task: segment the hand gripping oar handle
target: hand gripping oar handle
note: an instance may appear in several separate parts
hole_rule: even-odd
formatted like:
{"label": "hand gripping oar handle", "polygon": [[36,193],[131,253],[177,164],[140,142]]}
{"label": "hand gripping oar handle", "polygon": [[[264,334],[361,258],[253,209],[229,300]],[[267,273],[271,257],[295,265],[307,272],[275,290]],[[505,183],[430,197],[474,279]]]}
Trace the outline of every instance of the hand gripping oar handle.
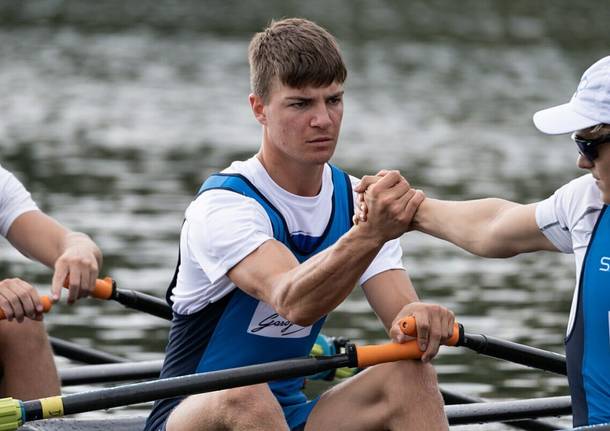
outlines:
{"label": "hand gripping oar handle", "polygon": [[[98,299],[103,299],[108,300],[113,298],[114,291],[116,287],[114,282],[111,277],[107,277],[103,279],[97,279],[96,281],[94,290],[93,290],[90,295]],[[69,288],[69,279],[67,276],[63,285],[64,288]]]}
{"label": "hand gripping oar handle", "polygon": [[[462,346],[481,354],[535,368],[563,375],[567,375],[565,356],[529,346],[481,334],[473,334],[465,333],[462,324],[456,323],[454,327],[453,336],[448,341],[442,344],[457,346]],[[415,318],[411,316],[399,320],[399,325],[404,334],[415,336],[416,332]],[[456,340],[456,333],[459,333]],[[456,331],[456,326],[460,330]]]}
{"label": "hand gripping oar handle", "polygon": [[[402,332],[407,335],[415,337],[417,336],[417,330],[415,317],[409,316],[404,318],[399,321],[399,325]],[[459,346],[463,342],[464,334],[464,330],[462,325],[456,322],[454,325],[452,336],[442,344],[450,346]]]}
{"label": "hand gripping oar handle", "polygon": [[[172,311],[170,306],[164,301],[154,296],[132,290],[118,289],[116,283],[110,276],[103,279],[97,279],[94,290],[90,294],[95,298],[107,300],[114,300],[127,307],[148,313],[167,320],[172,320]],[[67,281],[63,286],[67,288]]]}
{"label": "hand gripping oar handle", "polygon": [[348,344],[344,353],[328,356],[289,359],[229,369],[170,378],[160,379],[85,392],[27,401],[23,401],[7,398],[0,400],[0,431],[14,431],[25,422],[133,404],[148,402],[155,400],[245,386],[276,380],[305,376],[335,368],[373,365],[387,361],[419,358],[421,354],[414,340],[400,345],[390,344],[375,346],[367,346],[357,347],[352,344]]}
{"label": "hand gripping oar handle", "polygon": [[[46,295],[42,295],[41,297],[40,295],[40,301],[43,307],[43,312],[45,313],[49,311],[52,307],[52,303],[51,299],[47,296]],[[2,320],[6,319],[6,316],[4,312],[0,309],[0,320]]]}

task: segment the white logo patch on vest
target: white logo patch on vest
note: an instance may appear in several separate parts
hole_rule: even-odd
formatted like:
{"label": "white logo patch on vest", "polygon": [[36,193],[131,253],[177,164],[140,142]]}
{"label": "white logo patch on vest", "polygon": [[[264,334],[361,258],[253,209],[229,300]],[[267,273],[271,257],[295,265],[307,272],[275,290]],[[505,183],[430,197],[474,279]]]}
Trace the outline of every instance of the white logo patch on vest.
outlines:
{"label": "white logo patch on vest", "polygon": [[274,338],[302,338],[306,337],[310,334],[312,326],[303,327],[292,323],[282,317],[270,306],[263,302],[259,301],[248,328],[248,333],[255,335]]}

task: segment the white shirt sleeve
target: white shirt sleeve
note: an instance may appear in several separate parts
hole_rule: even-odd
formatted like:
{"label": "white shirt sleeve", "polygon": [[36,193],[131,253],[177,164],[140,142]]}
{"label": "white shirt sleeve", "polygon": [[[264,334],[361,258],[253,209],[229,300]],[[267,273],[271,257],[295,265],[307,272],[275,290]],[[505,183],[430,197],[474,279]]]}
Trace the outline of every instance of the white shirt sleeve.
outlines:
{"label": "white shirt sleeve", "polygon": [[191,254],[205,271],[208,278],[213,283],[222,277],[233,267],[265,242],[273,238],[272,226],[264,209],[256,200],[231,191],[221,190],[210,190],[198,197],[189,207],[186,212],[185,229],[187,229],[187,246]]}
{"label": "white shirt sleeve", "polygon": [[360,278],[359,284],[362,285],[371,278],[376,275],[385,271],[393,269],[404,269],[402,262],[402,250],[399,239],[397,239],[386,242],[382,248]]}
{"label": "white shirt sleeve", "polygon": [[558,189],[553,195],[538,204],[536,208],[536,220],[540,229],[547,238],[563,253],[573,253],[574,248],[573,239],[573,232],[578,222],[588,213],[591,206],[589,201],[596,202],[590,197],[591,193],[596,191],[596,187],[591,187],[593,181],[589,174],[572,181]]}
{"label": "white shirt sleeve", "polygon": [[5,237],[15,219],[24,213],[29,211],[38,210],[37,206],[32,199],[30,194],[15,176],[0,166],[0,234]]}

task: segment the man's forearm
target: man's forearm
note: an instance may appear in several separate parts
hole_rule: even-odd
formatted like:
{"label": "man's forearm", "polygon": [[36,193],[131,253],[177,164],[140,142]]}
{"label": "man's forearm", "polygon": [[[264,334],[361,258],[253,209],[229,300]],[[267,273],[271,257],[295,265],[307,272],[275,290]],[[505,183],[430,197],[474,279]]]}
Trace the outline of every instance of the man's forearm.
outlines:
{"label": "man's forearm", "polygon": [[28,257],[36,260],[53,269],[57,259],[70,249],[82,250],[86,256],[91,256],[95,258],[99,266],[101,266],[102,255],[99,249],[87,235],[76,232],[72,232],[47,215],[39,211],[31,211],[19,216],[10,227],[7,238],[15,248]]}
{"label": "man's forearm", "polygon": [[273,304],[280,315],[295,323],[302,325],[309,325],[338,306],[352,291],[360,277],[373,260],[385,242],[368,234],[366,227],[359,225],[352,228],[331,247],[279,276],[275,282]]}
{"label": "man's forearm", "polygon": [[491,198],[485,199],[457,202],[426,199],[420,206],[414,218],[413,228],[420,231],[450,242],[476,255],[488,257],[499,257],[510,255],[510,251],[504,250],[497,226],[501,224],[501,218],[506,210],[518,204],[499,199]]}

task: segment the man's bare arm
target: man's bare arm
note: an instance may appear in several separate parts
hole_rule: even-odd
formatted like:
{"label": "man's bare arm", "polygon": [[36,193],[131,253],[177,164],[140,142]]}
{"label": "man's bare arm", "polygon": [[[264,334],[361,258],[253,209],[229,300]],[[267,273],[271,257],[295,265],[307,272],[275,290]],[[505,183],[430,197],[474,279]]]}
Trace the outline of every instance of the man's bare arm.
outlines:
{"label": "man's bare arm", "polygon": [[440,344],[451,336],[454,322],[454,314],[445,307],[435,304],[428,304],[419,301],[417,294],[406,271],[397,269],[382,272],[369,279],[363,286],[363,290],[371,306],[381,320],[392,339],[396,342],[403,342],[408,339],[402,332],[398,323],[403,317],[414,316],[417,324],[417,338],[420,349],[424,353],[421,359],[425,362],[431,360],[438,352]]}
{"label": "man's bare arm", "polygon": [[59,299],[64,281],[69,274],[69,292],[67,302],[71,303],[78,298],[86,296],[93,290],[99,269],[102,263],[102,254],[94,242],[85,234],[68,230],[52,218],[39,211],[29,211],[18,217],[12,224],[7,234],[7,238],[15,248],[25,255],[42,263],[55,270],[52,282],[52,292],[55,300]]}
{"label": "man's bare arm", "polygon": [[366,198],[369,206],[369,219],[365,222],[353,227],[331,247],[300,264],[284,245],[274,240],[267,241],[228,272],[230,279],[243,290],[271,305],[280,315],[294,323],[301,325],[309,325],[332,310],[346,298],[355,286],[358,279],[372,261],[385,242],[402,235],[421,199],[398,174],[394,173],[380,181],[371,189]]}
{"label": "man's bare arm", "polygon": [[413,228],[453,243],[474,254],[486,257],[507,257],[527,252],[542,250],[557,251],[556,247],[548,240],[540,230],[535,219],[536,204],[524,205],[500,199],[493,198],[460,202],[435,200],[428,198],[420,206],[413,220]]}

